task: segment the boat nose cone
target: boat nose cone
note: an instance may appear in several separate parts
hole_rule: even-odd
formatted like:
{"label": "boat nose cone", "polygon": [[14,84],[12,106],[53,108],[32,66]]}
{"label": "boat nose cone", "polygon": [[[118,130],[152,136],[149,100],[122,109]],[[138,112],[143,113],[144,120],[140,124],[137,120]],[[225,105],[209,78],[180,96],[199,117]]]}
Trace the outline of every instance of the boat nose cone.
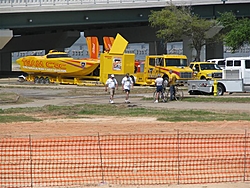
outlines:
{"label": "boat nose cone", "polygon": [[15,61],[19,64],[21,64],[23,58],[20,58]]}

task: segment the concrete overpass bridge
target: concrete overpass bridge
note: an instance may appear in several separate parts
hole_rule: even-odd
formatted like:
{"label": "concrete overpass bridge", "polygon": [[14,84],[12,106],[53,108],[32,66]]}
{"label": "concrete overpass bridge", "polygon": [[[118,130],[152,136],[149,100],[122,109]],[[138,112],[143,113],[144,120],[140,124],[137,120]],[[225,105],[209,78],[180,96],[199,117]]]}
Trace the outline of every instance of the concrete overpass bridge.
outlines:
{"label": "concrete overpass bridge", "polygon": [[[193,12],[205,18],[216,18],[220,12],[230,11],[234,11],[239,17],[244,16],[250,17],[250,4],[249,0],[180,0],[90,0],[0,0],[0,69],[1,73],[11,71],[11,53],[16,51],[37,50],[43,49],[47,51],[53,48],[59,49],[63,49],[72,45],[79,37],[82,30],[86,36],[94,35],[101,39],[104,35],[114,36],[119,32],[131,43],[146,42],[155,48],[150,48],[150,54],[160,54],[164,52],[160,45],[160,41],[156,38],[154,29],[148,26],[148,16],[152,10],[160,10],[172,3],[178,6],[191,6]],[[212,57],[218,56],[219,52],[217,48],[213,48]],[[156,49],[155,44],[158,44]]]}

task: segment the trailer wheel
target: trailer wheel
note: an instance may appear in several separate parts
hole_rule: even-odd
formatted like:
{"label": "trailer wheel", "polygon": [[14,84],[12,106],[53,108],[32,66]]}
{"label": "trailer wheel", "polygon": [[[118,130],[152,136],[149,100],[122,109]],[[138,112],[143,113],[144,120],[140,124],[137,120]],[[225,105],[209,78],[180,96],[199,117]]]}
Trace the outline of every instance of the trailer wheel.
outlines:
{"label": "trailer wheel", "polygon": [[40,77],[39,79],[39,83],[42,84],[46,83],[45,82],[45,81],[44,77]]}
{"label": "trailer wheel", "polygon": [[47,76],[44,81],[45,84],[50,84],[50,80]]}
{"label": "trailer wheel", "polygon": [[39,84],[39,78],[37,77],[35,77],[34,82],[35,84]]}
{"label": "trailer wheel", "polygon": [[222,96],[223,95],[225,91],[223,85],[222,84],[218,84],[217,87],[217,94],[218,96]]}

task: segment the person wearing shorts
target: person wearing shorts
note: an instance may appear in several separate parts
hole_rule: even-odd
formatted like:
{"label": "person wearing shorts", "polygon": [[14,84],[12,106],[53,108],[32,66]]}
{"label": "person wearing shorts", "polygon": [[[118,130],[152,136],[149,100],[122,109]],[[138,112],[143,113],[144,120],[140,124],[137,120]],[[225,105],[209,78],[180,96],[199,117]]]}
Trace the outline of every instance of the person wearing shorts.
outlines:
{"label": "person wearing shorts", "polygon": [[118,91],[118,84],[117,80],[116,80],[114,75],[112,74],[111,73],[110,78],[109,77],[105,84],[105,90],[106,92],[108,87],[109,88],[110,96],[110,98],[109,103],[113,104],[114,102],[113,100],[115,93],[116,88]]}
{"label": "person wearing shorts", "polygon": [[129,99],[130,89],[133,88],[133,81],[129,74],[127,73],[125,77],[123,78],[121,84],[122,82],[122,88],[125,93],[126,93],[125,102],[126,103],[130,103]]}
{"label": "person wearing shorts", "polygon": [[156,91],[156,95],[154,103],[158,103],[159,93],[162,92],[163,86],[163,81],[164,81],[162,77],[161,78],[161,74],[158,74],[158,76],[155,81]]}

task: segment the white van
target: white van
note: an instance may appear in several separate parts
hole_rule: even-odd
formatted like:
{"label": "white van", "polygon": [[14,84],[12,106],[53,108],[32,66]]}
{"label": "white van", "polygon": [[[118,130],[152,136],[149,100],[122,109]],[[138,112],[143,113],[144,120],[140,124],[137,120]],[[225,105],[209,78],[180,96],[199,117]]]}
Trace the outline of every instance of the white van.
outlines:
{"label": "white van", "polygon": [[216,64],[223,69],[225,68],[225,59],[210,59],[206,61],[208,62],[212,62]]}
{"label": "white van", "polygon": [[234,77],[236,78],[243,79],[243,84],[246,85],[250,85],[250,57],[230,57],[225,59],[225,70],[227,70],[225,75],[223,75],[223,77],[227,77],[226,73],[227,74],[231,74],[232,77],[233,75],[233,74],[238,72],[239,75],[234,74],[236,75]]}

